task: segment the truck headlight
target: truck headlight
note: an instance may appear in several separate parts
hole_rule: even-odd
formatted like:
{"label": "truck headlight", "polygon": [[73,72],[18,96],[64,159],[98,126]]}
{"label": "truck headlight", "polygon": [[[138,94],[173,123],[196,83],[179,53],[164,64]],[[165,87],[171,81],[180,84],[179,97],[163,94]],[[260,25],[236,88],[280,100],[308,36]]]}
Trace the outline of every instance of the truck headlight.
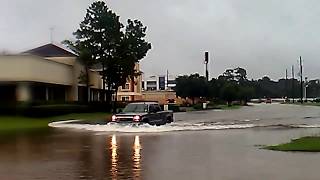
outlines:
{"label": "truck headlight", "polygon": [[133,117],[133,120],[136,122],[140,121],[141,117],[137,115]]}
{"label": "truck headlight", "polygon": [[117,119],[116,115],[113,115],[112,117],[112,121],[116,121]]}

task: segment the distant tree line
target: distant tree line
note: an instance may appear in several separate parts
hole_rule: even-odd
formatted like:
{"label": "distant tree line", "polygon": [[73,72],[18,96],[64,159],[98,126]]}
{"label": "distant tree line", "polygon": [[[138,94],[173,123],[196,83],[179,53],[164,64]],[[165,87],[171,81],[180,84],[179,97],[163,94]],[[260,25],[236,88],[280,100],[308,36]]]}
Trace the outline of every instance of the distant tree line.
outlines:
{"label": "distant tree line", "polygon": [[[177,84],[175,90],[178,96],[191,99],[193,102],[197,99],[201,99],[223,101],[227,102],[229,104],[234,101],[239,101],[245,104],[251,99],[256,98],[290,98],[294,97],[296,98],[300,97],[300,82],[296,79],[281,79],[277,81],[272,80],[266,76],[260,79],[256,80],[249,80],[247,77],[247,71],[243,68],[238,67],[234,69],[228,69],[221,75],[217,78],[213,78],[208,82],[205,77],[195,74],[180,76],[176,79]],[[318,80],[313,80],[308,82],[307,95],[309,97],[320,97],[320,84]]]}

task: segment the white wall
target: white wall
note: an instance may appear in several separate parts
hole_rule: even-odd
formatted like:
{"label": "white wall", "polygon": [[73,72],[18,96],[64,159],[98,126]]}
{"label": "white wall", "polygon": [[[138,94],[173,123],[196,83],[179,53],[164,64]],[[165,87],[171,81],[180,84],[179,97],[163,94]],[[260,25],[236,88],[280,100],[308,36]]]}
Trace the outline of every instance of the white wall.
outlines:
{"label": "white wall", "polygon": [[66,85],[72,85],[74,80],[73,77],[73,66],[52,61],[33,56],[0,56],[0,81],[28,81],[48,83]]}

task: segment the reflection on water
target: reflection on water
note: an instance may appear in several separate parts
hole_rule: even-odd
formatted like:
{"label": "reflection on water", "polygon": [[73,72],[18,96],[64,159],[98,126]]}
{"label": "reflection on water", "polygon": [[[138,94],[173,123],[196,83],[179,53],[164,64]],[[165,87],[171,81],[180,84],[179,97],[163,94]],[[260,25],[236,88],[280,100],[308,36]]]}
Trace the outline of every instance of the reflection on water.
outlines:
{"label": "reflection on water", "polygon": [[[129,150],[127,148],[121,149],[118,141],[116,135],[113,135],[109,140],[111,156],[111,167],[110,171],[111,179],[115,180],[121,178],[127,178],[131,177],[133,179],[141,179],[141,151],[142,147],[140,143],[140,138],[139,136],[135,136],[134,141],[132,148],[133,153],[127,154],[122,152],[125,152]],[[131,169],[126,165],[133,163],[132,164]],[[123,166],[125,163],[125,169]],[[125,147],[127,146],[122,146]]]}
{"label": "reflection on water", "polygon": [[135,139],[133,149],[134,150],[133,157],[133,170],[134,178],[136,179],[140,179],[141,173],[141,156],[140,149],[141,151],[140,138],[139,136],[135,136]]}
{"label": "reflection on water", "polygon": [[117,142],[116,137],[114,134],[111,139],[111,175],[112,179],[117,179],[117,175],[118,167],[117,169],[118,163],[117,146]]}

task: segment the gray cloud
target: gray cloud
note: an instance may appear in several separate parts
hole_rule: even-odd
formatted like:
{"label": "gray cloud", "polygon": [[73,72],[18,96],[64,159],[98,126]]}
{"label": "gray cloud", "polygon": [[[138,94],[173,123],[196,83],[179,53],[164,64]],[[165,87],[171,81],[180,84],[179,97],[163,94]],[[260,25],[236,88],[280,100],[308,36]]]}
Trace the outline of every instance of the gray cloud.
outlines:
{"label": "gray cloud", "polygon": [[[142,20],[144,24],[148,26],[148,39],[153,45],[153,49],[142,62],[143,71],[147,74],[164,74],[168,68],[172,74],[187,74],[195,72],[203,73],[203,52],[207,50],[211,53],[210,69],[213,77],[221,74],[226,68],[240,66],[247,69],[250,78],[257,78],[268,74],[271,78],[276,79],[284,76],[285,69],[297,64],[297,60],[300,55],[304,57],[306,76],[313,78],[320,78],[320,64],[317,60],[320,54],[318,50],[320,40],[317,36],[320,29],[318,21],[320,2],[315,0],[304,1],[298,0],[270,0],[266,1],[244,0],[163,0],[159,1],[141,0],[117,0],[107,2],[112,9],[121,16],[122,23],[129,18],[136,18]],[[77,28],[79,23],[83,18],[86,9],[93,0],[57,0],[53,1],[47,0],[1,0],[0,13],[0,49],[7,49],[13,51],[22,51],[49,42],[50,37],[49,28],[55,26],[54,40],[58,42],[72,37],[72,32]]]}

